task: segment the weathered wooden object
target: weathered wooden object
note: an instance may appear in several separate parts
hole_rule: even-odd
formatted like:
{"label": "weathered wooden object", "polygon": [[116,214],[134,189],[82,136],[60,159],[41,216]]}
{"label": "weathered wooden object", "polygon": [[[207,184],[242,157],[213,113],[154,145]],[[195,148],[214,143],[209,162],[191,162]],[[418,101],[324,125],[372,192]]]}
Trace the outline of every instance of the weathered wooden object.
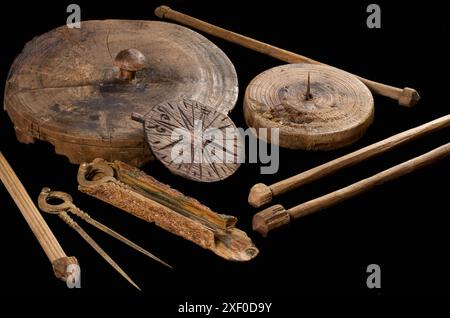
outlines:
{"label": "weathered wooden object", "polygon": [[77,265],[78,267],[78,260],[74,257],[68,257],[60,245],[58,241],[39,212],[22,184],[2,153],[0,151],[0,178],[22,214],[52,265],[56,277],[64,281],[66,281],[70,273],[70,266]]}
{"label": "weathered wooden object", "polygon": [[132,112],[146,114],[154,106],[169,100],[190,98],[209,105],[217,111],[227,113],[234,107],[238,93],[236,72],[231,62],[221,50],[203,36],[184,27],[169,23],[149,21],[105,20],[101,21],[84,21],[81,29],[71,29],[63,26],[35,38],[28,43],[12,65],[6,84],[4,106],[15,126],[16,134],[20,142],[31,143],[37,139],[47,141],[53,144],[57,153],[67,156],[72,163],[82,163],[100,157],[110,160],[121,160],[138,166],[151,159],[152,155],[145,142],[141,125],[130,118]]}
{"label": "weathered wooden object", "polygon": [[234,217],[216,213],[193,198],[185,196],[181,193],[147,175],[138,169],[118,161],[111,163],[99,158],[90,163],[81,164],[78,175],[79,190],[115,206],[148,222],[154,223],[158,226],[174,234],[178,235],[214,252],[225,259],[235,261],[249,261],[258,254],[258,250],[246,234],[234,226],[238,220]]}
{"label": "weathered wooden object", "polygon": [[321,165],[270,185],[266,185],[262,183],[255,184],[251,189],[248,198],[249,204],[255,207],[259,207],[272,201],[273,198],[282,194],[329,175],[340,170],[381,154],[413,140],[439,130],[450,126],[450,115],[444,116],[419,126],[405,131],[370,145]]}
{"label": "weathered wooden object", "polygon": [[[288,63],[297,63],[324,64],[304,56],[273,46],[256,40],[227,30],[176,11],[166,6],[160,6],[155,9],[155,13],[159,18],[171,20],[206,33],[236,44],[272,57]],[[420,99],[418,92],[414,89],[406,87],[402,89],[373,81],[360,77],[358,77],[372,92],[398,101],[399,105],[410,107],[415,105]]]}
{"label": "weathered wooden object", "polygon": [[202,182],[212,182],[222,180],[233,174],[239,167],[238,157],[241,151],[238,132],[232,120],[226,115],[198,102],[184,99],[177,101],[167,102],[154,107],[152,111],[144,116],[137,114],[132,115],[133,119],[143,123],[145,135],[153,153],[171,172],[189,179]]}
{"label": "weathered wooden object", "polygon": [[[38,198],[38,204],[40,209],[46,213],[58,215],[66,224],[74,230],[107,262],[123,277],[133,286],[140,290],[139,286],[128,276],[125,272],[94,240],[69,214],[75,215],[76,216],[98,229],[138,251],[162,264],[171,268],[168,264],[164,262],[143,248],[101,223],[92,218],[91,216],[80,209],[73,203],[72,198],[68,193],[57,191],[53,191],[49,188],[45,187],[42,190]],[[56,200],[61,201],[61,203],[54,204],[49,201]]]}
{"label": "weathered wooden object", "polygon": [[287,210],[281,205],[275,205],[255,214],[253,218],[253,229],[266,237],[269,231],[289,223],[292,219],[296,219],[322,210],[332,206],[352,197],[369,190],[383,183],[402,176],[422,167],[429,165],[450,155],[450,142],[431,151],[376,174],[370,177],[320,197],[296,206]]}
{"label": "weathered wooden object", "polygon": [[[40,209],[45,212],[52,214],[57,214],[61,217],[62,212],[66,212],[76,216],[95,227],[97,229],[105,233],[154,260],[170,268],[172,267],[154,255],[115,231],[94,219],[87,213],[80,209],[74,204],[71,196],[67,193],[59,191],[53,191],[49,188],[45,186],[42,190],[38,198],[38,204]],[[56,204],[49,202],[53,200],[62,201]],[[70,217],[64,217],[63,220],[66,219],[70,219]]]}
{"label": "weathered wooden object", "polygon": [[[311,150],[328,150],[343,147],[353,143],[361,137],[373,121],[374,111],[372,95],[365,85],[355,77],[345,72],[327,66],[306,64],[288,64],[267,70],[253,79],[248,86],[244,98],[244,113],[247,124],[251,127],[258,128],[279,128],[279,145],[285,148]],[[271,140],[270,136],[266,139]]]}

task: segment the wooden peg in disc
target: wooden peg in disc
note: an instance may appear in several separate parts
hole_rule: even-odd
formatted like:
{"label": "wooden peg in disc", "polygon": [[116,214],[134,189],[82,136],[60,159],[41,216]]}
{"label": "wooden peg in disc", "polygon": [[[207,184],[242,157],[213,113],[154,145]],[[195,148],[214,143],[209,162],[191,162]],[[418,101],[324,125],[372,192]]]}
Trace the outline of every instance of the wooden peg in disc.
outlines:
{"label": "wooden peg in disc", "polygon": [[252,80],[248,86],[244,98],[244,113],[247,124],[251,127],[258,128],[279,128],[279,145],[286,148],[310,150],[328,150],[335,149],[352,144],[361,137],[372,123],[374,114],[374,105],[373,98],[368,88],[353,75],[328,66],[307,64],[289,64],[270,69],[262,73]]}
{"label": "wooden peg in disc", "polygon": [[4,106],[13,123],[19,141],[29,143],[40,140],[52,143],[57,153],[67,156],[72,163],[89,162],[98,157],[111,161],[118,160],[139,166],[153,158],[143,138],[142,126],[130,119],[131,112],[146,113],[155,106],[167,100],[194,99],[208,104],[215,109],[227,113],[234,107],[238,92],[236,72],[230,60],[218,47],[201,35],[186,28],[173,24],[153,21],[104,20],[100,21],[84,21],[81,29],[69,29],[65,25],[35,38],[27,44],[12,66],[6,84]]}
{"label": "wooden peg in disc", "polygon": [[231,119],[220,111],[192,100],[183,99],[176,101],[163,103],[153,108],[149,113],[144,116],[134,113],[132,118],[143,123],[145,136],[148,143],[155,157],[159,160],[173,173],[194,181],[207,182],[213,182],[225,179],[231,175],[238,169],[241,147],[239,133]]}

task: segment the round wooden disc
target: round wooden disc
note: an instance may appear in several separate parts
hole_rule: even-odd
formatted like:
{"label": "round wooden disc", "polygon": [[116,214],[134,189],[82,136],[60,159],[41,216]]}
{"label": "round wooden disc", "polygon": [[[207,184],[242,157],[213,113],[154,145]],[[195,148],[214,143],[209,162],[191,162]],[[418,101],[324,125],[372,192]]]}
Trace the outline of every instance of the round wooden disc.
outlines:
{"label": "round wooden disc", "polygon": [[[262,73],[252,80],[246,90],[244,101],[244,113],[248,126],[256,128],[279,128],[279,145],[286,148],[312,150],[326,150],[339,148],[351,144],[361,137],[373,121],[374,109],[373,98],[368,88],[355,77],[350,74],[328,66],[305,64],[289,64],[270,69]],[[310,96],[306,97],[308,88],[308,73],[310,78]]]}
{"label": "round wooden disc", "polygon": [[153,108],[151,112],[140,118],[140,121],[144,122],[145,134],[154,155],[173,173],[195,181],[206,182],[212,182],[222,180],[230,176],[238,169],[241,147],[238,131],[230,118],[226,115],[198,102],[185,99],[161,104]]}
{"label": "round wooden disc", "polygon": [[[184,27],[169,23],[149,21],[106,20],[102,21],[83,21],[81,29],[70,29],[64,26],[42,35],[29,42],[13,64],[6,84],[5,107],[15,125],[18,138],[23,142],[32,142],[36,139],[48,141],[54,145],[56,152],[67,156],[72,163],[90,161],[99,156],[107,160],[121,160],[138,166],[151,159],[151,153],[145,142],[141,125],[130,119],[131,112],[145,113],[164,101],[185,98],[198,100],[209,105],[219,112],[227,113],[234,107],[238,93],[236,72],[231,62],[221,50],[203,36]],[[119,51],[135,48],[144,55],[146,60],[144,68],[136,73],[136,78],[130,83],[114,83],[114,59]]]}

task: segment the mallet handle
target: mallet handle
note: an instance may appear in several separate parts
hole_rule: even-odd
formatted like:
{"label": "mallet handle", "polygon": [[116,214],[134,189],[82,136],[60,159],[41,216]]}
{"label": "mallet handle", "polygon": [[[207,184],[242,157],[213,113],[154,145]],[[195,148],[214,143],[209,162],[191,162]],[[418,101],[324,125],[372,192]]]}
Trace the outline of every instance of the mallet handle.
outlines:
{"label": "mallet handle", "polygon": [[444,158],[450,154],[450,142],[431,151],[376,174],[370,177],[340,189],[286,210],[282,205],[275,205],[267,208],[257,213],[253,217],[252,226],[254,230],[258,232],[265,237],[272,230],[283,226],[290,223],[292,219],[296,219],[319,211],[330,207],[341,202],[373,188],[383,183],[402,176],[422,167],[433,163]]}
{"label": "mallet handle", "polygon": [[[271,45],[225,29],[195,18],[177,11],[173,10],[167,6],[160,6],[155,9],[155,15],[162,19],[168,19],[217,37],[255,51],[288,63],[297,63],[324,64],[312,59]],[[409,107],[413,106],[419,101],[420,97],[416,90],[406,87],[402,89],[376,82],[354,75],[366,85],[372,92],[398,101],[400,105]]]}
{"label": "mallet handle", "polygon": [[252,206],[259,207],[270,202],[273,198],[277,196],[334,173],[342,169],[356,164],[386,152],[399,146],[431,133],[450,126],[450,115],[446,115],[417,127],[405,131],[365,147],[333,160],[268,186],[263,184],[257,184],[250,189],[249,202]]}
{"label": "mallet handle", "polygon": [[299,218],[332,206],[371,189],[386,182],[402,176],[438,161],[450,155],[450,143],[448,143],[424,154],[397,165],[365,179],[315,199],[306,202],[289,209],[288,212],[291,218]]}

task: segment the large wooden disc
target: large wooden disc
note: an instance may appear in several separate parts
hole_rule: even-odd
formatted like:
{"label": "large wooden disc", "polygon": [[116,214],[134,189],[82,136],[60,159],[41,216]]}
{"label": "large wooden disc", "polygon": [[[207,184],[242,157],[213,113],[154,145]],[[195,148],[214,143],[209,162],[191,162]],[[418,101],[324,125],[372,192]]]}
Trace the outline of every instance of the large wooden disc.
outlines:
{"label": "large wooden disc", "polygon": [[[165,101],[184,98],[193,99],[209,105],[219,112],[228,113],[235,104],[238,92],[236,72],[231,62],[221,50],[203,36],[184,27],[169,23],[150,21],[107,20],[103,21],[83,21],[80,29],[69,29],[65,26],[53,30],[30,41],[13,64],[6,84],[5,107],[14,124],[19,140],[23,142],[33,142],[36,138],[53,143],[56,152],[67,156],[72,163],[90,161],[99,156],[107,160],[121,160],[138,166],[151,158],[151,153],[144,140],[142,125],[131,120],[131,112],[146,113],[153,107]],[[145,57],[146,63],[143,69],[137,72],[134,80],[125,84],[113,80],[118,68],[113,66],[116,55],[121,51],[130,48],[138,49]]]}
{"label": "large wooden disc", "polygon": [[[279,146],[294,149],[317,150],[326,150],[339,148],[351,144],[361,137],[373,121],[374,109],[373,98],[368,88],[355,77],[350,74],[328,66],[305,64],[289,64],[270,69],[262,73],[252,80],[246,90],[244,101],[244,113],[248,126],[256,128],[279,128]],[[306,96],[308,88],[308,73],[310,77],[310,96]]]}
{"label": "large wooden disc", "polygon": [[149,113],[144,115],[134,114],[133,118],[144,123],[145,135],[154,155],[173,173],[192,180],[202,182],[213,182],[225,179],[230,176],[238,169],[242,151],[239,134],[232,120],[227,115],[196,101],[184,99],[182,100],[165,102],[153,108]]}

